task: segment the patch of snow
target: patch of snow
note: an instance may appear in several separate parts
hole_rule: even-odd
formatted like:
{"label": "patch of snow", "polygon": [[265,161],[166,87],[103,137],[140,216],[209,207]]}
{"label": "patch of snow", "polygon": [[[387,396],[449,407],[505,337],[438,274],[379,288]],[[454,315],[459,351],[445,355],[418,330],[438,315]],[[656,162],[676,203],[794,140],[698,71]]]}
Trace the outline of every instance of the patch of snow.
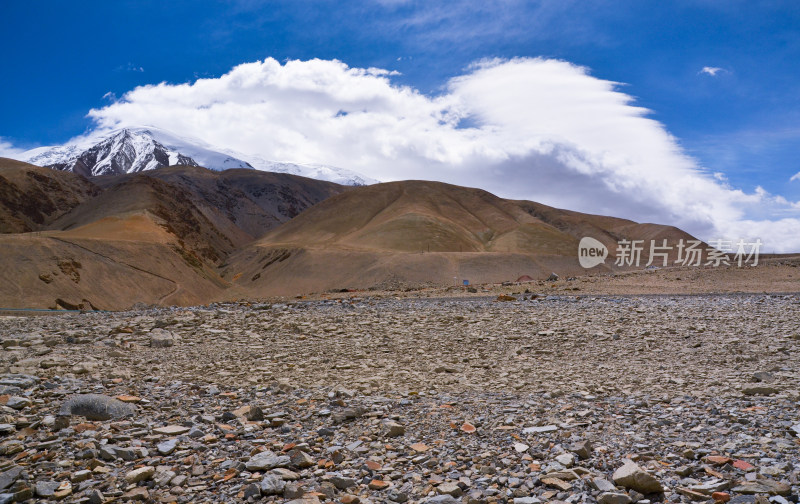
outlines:
{"label": "patch of snow", "polygon": [[306,164],[282,162],[271,161],[256,157],[251,157],[247,158],[255,168],[260,170],[281,173],[285,173],[338,183],[338,184],[354,186],[369,185],[380,182],[353,171],[342,168],[319,164]]}
{"label": "patch of snow", "polygon": [[40,147],[25,151],[16,156],[17,160],[22,161],[39,166],[44,166],[74,161],[83,150],[77,146],[73,145],[66,145],[64,146],[58,146]]}

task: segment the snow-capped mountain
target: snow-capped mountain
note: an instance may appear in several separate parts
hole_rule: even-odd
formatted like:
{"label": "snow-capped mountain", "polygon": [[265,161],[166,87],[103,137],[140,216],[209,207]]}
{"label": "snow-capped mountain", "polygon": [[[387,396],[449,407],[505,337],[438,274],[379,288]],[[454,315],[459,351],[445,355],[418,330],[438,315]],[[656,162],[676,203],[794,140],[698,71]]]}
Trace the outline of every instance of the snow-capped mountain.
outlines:
{"label": "snow-capped mountain", "polygon": [[74,172],[86,176],[110,175],[137,172],[154,169],[165,166],[181,165],[204,166],[211,169],[220,170],[231,168],[253,168],[249,163],[226,154],[209,149],[165,131],[153,128],[127,128],[113,131],[92,144],[89,140],[72,145],[38,148],[22,153],[18,159],[37,165]]}
{"label": "snow-capped mountain", "polygon": [[286,173],[315,179],[328,181],[344,185],[355,186],[370,185],[380,182],[376,180],[348,169],[318,164],[309,164],[278,162],[265,160],[257,157],[250,156],[246,157],[253,167],[259,170],[281,173]]}
{"label": "snow-capped mountain", "polygon": [[16,159],[36,165],[75,172],[84,176],[113,175],[154,169],[165,166],[184,165],[201,166],[218,171],[233,168],[243,168],[291,174],[353,186],[374,184],[378,181],[350,170],[325,165],[292,163],[271,161],[257,156],[250,156],[226,149],[216,148],[199,139],[180,136],[165,130],[153,127],[136,127],[115,130],[99,137],[87,137],[74,143],[61,146],[41,147],[21,153]]}

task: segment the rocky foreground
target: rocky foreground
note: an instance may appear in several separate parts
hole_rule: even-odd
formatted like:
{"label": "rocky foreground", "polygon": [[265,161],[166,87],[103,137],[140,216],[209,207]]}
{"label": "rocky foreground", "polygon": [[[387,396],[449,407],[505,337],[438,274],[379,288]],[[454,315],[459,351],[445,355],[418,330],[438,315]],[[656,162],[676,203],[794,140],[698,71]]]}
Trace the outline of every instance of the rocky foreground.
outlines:
{"label": "rocky foreground", "polygon": [[528,503],[615,504],[705,501],[768,504],[797,503],[800,490],[800,297],[757,295],[669,297],[535,297],[520,295],[498,299],[422,299],[362,298],[254,305],[232,304],[206,307],[34,317],[0,317],[0,502],[56,500],[97,503],[135,500],[151,502],[436,503]]}

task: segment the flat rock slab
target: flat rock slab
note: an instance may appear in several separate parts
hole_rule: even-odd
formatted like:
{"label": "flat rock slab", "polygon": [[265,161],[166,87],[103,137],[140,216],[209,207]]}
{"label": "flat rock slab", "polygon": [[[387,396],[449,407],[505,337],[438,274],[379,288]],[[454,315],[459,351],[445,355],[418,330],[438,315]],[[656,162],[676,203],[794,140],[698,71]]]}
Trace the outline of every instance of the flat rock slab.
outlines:
{"label": "flat rock slab", "polygon": [[770,386],[754,386],[750,387],[746,387],[742,389],[742,394],[749,396],[766,396],[775,394],[779,392],[778,388]]}
{"label": "flat rock slab", "polygon": [[9,469],[1,473],[0,474],[0,490],[10,487],[20,476],[23,470],[23,468],[19,466],[14,466]]}
{"label": "flat rock slab", "polygon": [[732,489],[733,492],[750,495],[757,494],[764,494],[786,496],[791,495],[791,485],[768,479],[742,483]]}
{"label": "flat rock slab", "polygon": [[598,504],[629,504],[633,501],[627,494],[620,492],[604,492],[597,497]]}
{"label": "flat rock slab", "polygon": [[155,434],[168,435],[179,435],[187,433],[192,429],[181,425],[168,425],[163,427],[156,428],[152,429]]}
{"label": "flat rock slab", "polygon": [[13,386],[25,389],[36,385],[40,379],[36,376],[21,374],[7,374],[0,377],[0,386]]}
{"label": "flat rock slab", "polygon": [[526,434],[543,433],[558,431],[558,427],[555,425],[547,425],[545,426],[537,426],[525,428],[522,433]]}

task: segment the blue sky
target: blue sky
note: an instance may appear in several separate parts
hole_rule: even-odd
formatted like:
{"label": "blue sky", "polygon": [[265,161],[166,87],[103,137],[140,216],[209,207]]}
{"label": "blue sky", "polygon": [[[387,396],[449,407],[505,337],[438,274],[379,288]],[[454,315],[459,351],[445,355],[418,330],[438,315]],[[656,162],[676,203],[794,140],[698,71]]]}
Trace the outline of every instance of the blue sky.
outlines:
{"label": "blue sky", "polygon": [[[43,2],[5,2],[0,23],[1,63],[5,77],[0,95],[0,140],[7,146],[22,148],[63,143],[98,126],[86,114],[112,105],[140,85],[193,83],[198,78],[218,79],[238,65],[273,58],[281,63],[291,60],[339,60],[351,68],[379,68],[400,73],[389,78],[394,87],[408,86],[431,100],[448,95],[453,79],[474,72],[474,62],[489,59],[535,58],[566,61],[597,79],[619,83],[615,89],[633,99],[632,106],[650,109],[646,117],[659,123],[685,155],[692,157],[697,173],[715,174],[725,187],[751,194],[759,188],[790,203],[800,199],[800,180],[789,181],[800,169],[800,3],[793,1],[528,1],[480,1],[444,2],[392,0],[360,1],[256,1],[215,2],[195,1]],[[785,205],[765,217],[752,210],[738,219],[795,217],[796,208]],[[634,206],[619,211],[636,213]],[[123,125],[122,115],[112,119]]]}

